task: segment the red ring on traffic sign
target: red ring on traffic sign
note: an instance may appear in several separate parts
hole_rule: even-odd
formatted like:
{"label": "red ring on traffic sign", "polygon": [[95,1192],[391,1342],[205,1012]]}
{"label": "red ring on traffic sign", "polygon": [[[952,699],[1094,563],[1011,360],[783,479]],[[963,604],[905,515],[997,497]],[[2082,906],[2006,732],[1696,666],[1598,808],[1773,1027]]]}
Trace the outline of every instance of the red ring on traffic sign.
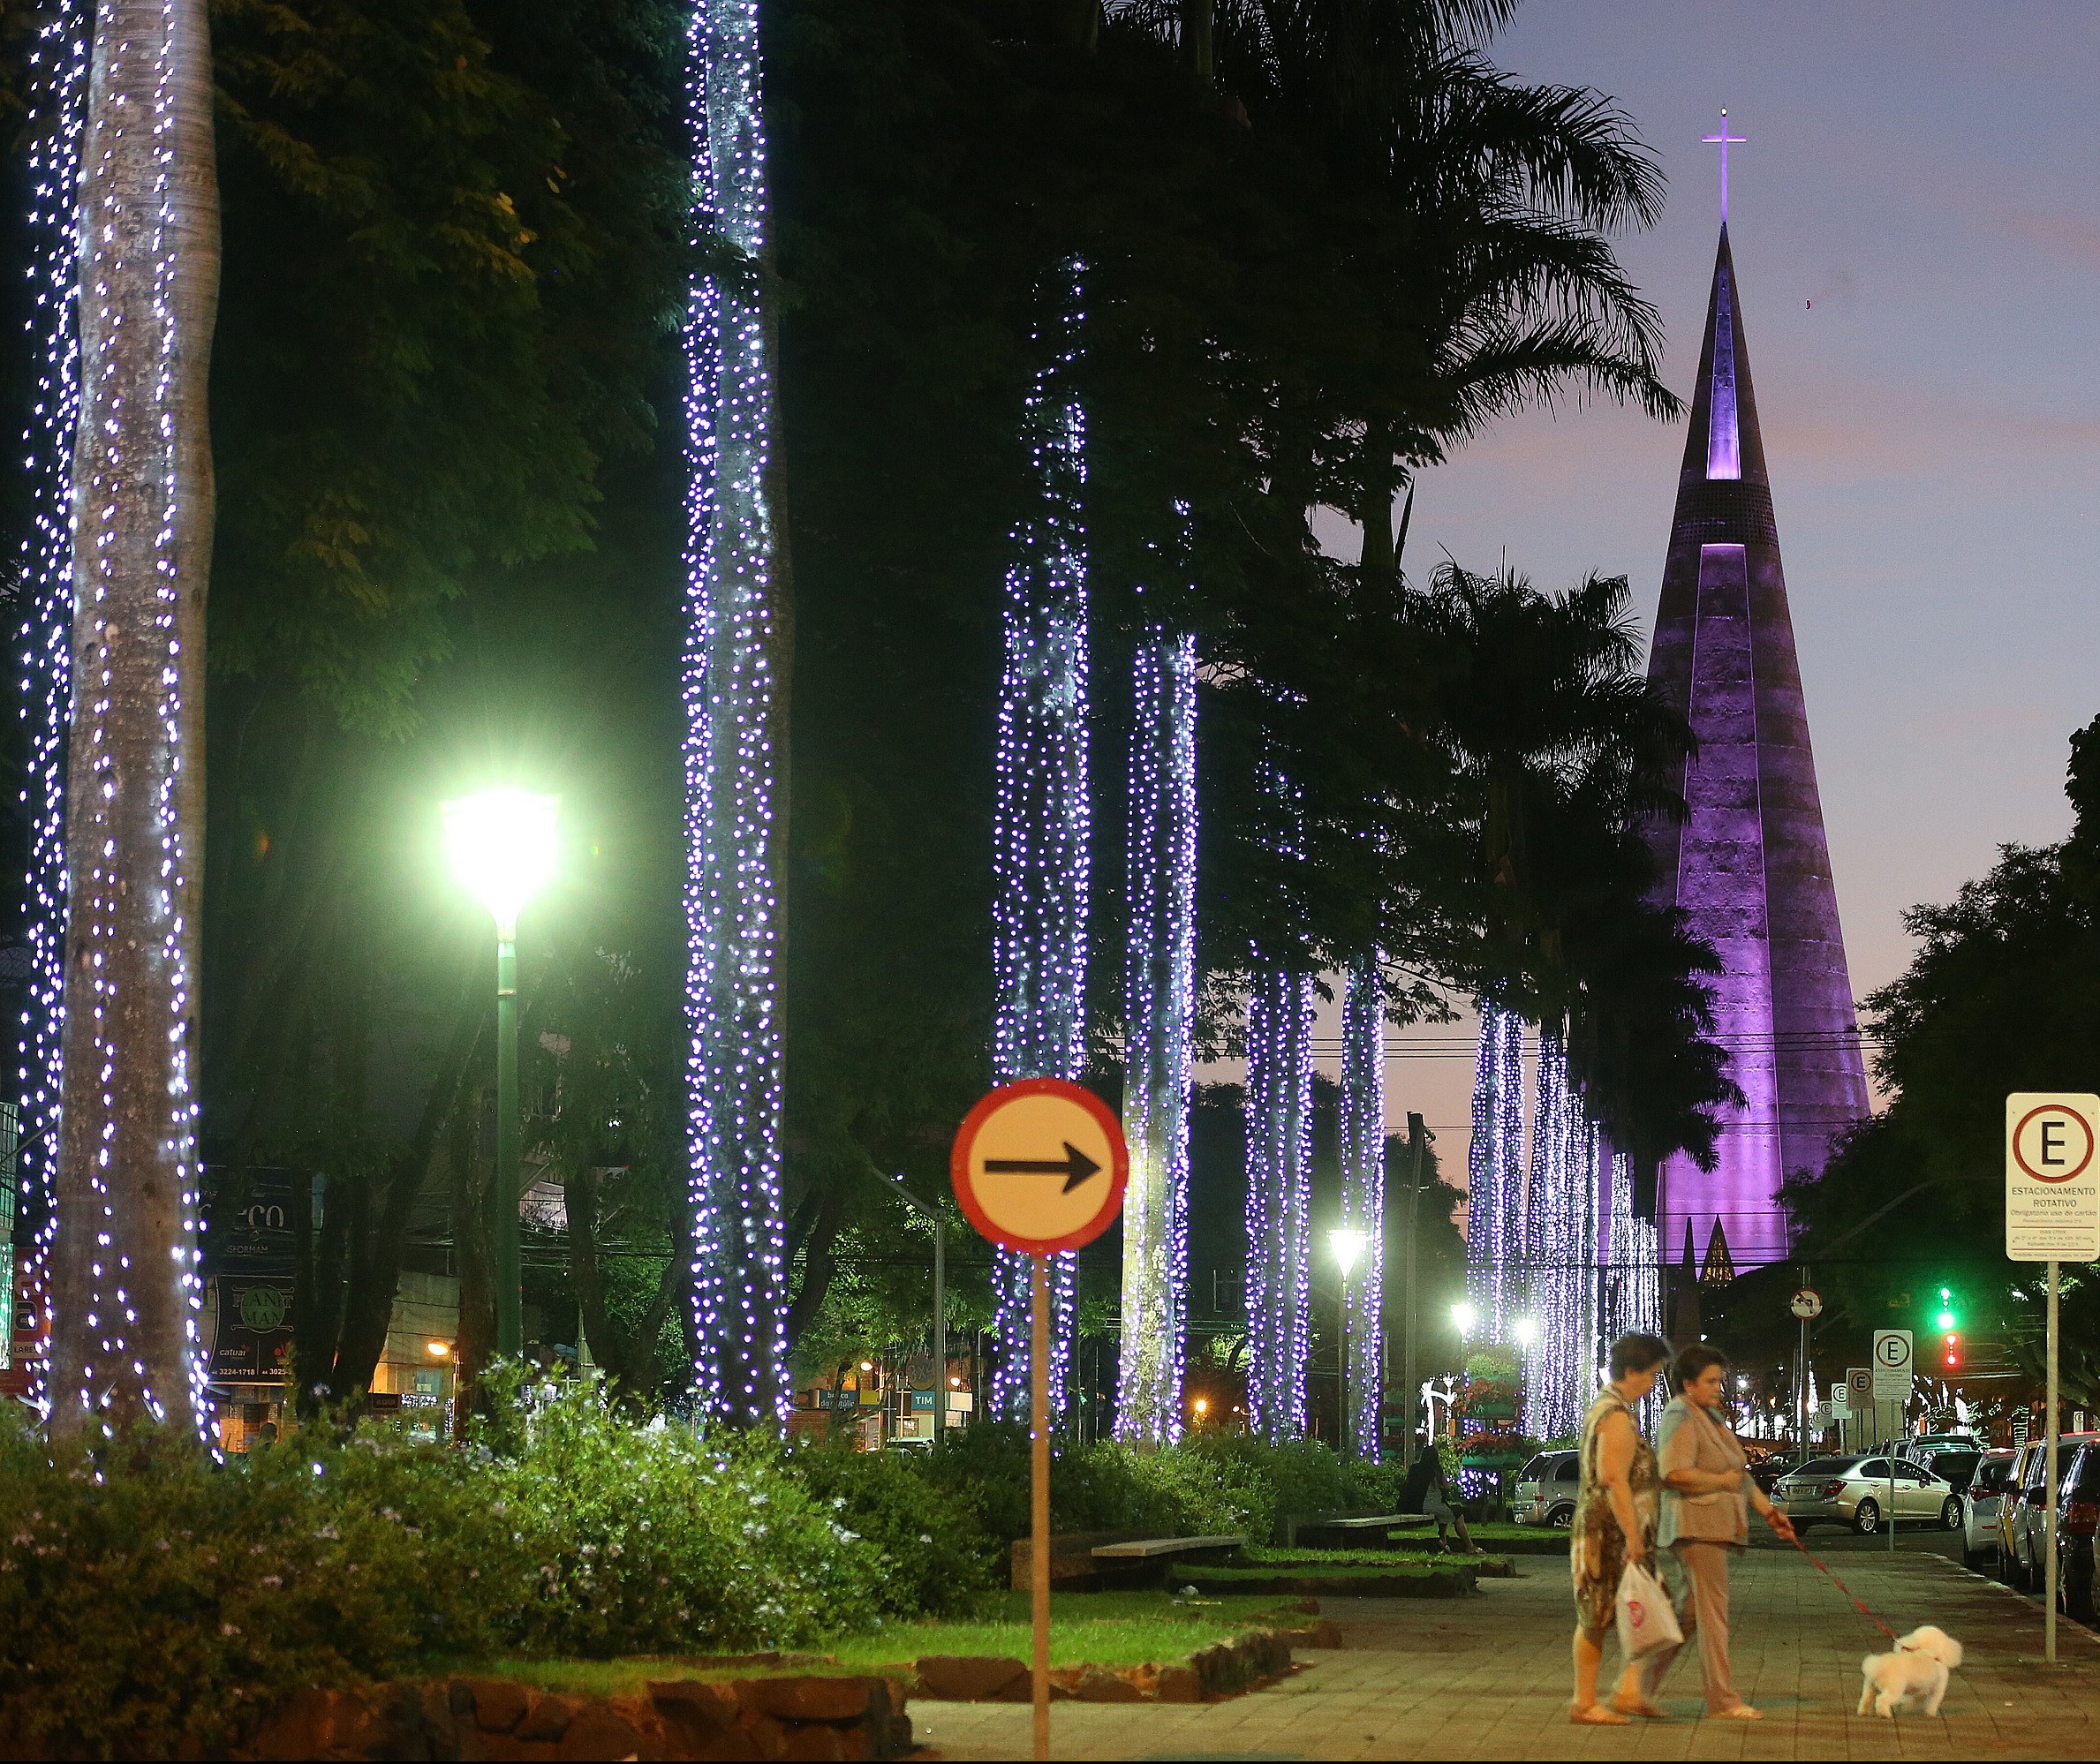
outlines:
{"label": "red ring on traffic sign", "polygon": [[[1084,1087],[1061,1078],[1042,1077],[1016,1081],[994,1089],[980,1099],[961,1123],[951,1146],[950,1180],[965,1217],[983,1238],[1018,1253],[1046,1255],[1079,1249],[1102,1234],[1120,1214],[1129,1178],[1129,1154],[1118,1117],[1099,1097]],[[1030,1095],[1053,1095],[1075,1104],[1090,1114],[1102,1131],[1112,1153],[1107,1189],[1099,1210],[1087,1225],[1054,1240],[1017,1240],[994,1224],[977,1200],[971,1169],[971,1156],[981,1127],[993,1114],[1012,1100]]]}
{"label": "red ring on traffic sign", "polygon": [[[2022,1118],[2012,1135],[2012,1153],[2024,1172],[2035,1180],[2048,1184],[2057,1184],[2074,1180],[2091,1163],[2095,1150],[2094,1135],[2091,1127],[2081,1115],[2052,1104],[2036,1107]],[[2028,1124],[2043,1112],[2066,1115],[2080,1126],[2088,1141],[2084,1157],[2075,1167],[2063,1175],[2046,1175],[2029,1165],[2021,1150],[2021,1137]]]}

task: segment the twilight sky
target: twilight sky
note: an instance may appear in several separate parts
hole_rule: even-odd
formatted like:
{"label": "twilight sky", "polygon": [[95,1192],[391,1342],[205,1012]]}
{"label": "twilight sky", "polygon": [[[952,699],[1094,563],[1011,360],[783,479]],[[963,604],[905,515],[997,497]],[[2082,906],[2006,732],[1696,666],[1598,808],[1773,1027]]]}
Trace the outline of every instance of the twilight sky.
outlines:
{"label": "twilight sky", "polygon": [[[1905,907],[1947,898],[2006,841],[2051,841],[2069,828],[2061,787],[2069,732],[2100,712],[2093,489],[2100,452],[2100,355],[2092,338],[2100,254],[2099,9],[2088,1],[1809,0],[1533,0],[1495,47],[1498,62],[1529,79],[1595,86],[1616,99],[1658,155],[1670,183],[1666,215],[1653,232],[1620,240],[1624,261],[1665,316],[1670,384],[1689,396],[1719,222],[1717,149],[1699,141],[1730,109],[1732,237],[1854,988],[1862,995],[1906,965]],[[1420,483],[1407,562],[1423,573],[1445,548],[1472,569],[1492,569],[1502,554],[1544,587],[1566,587],[1588,569],[1630,575],[1643,625],[1653,617],[1683,431],[1605,406],[1502,423]],[[1463,1172],[1471,1060],[1447,1028],[1388,1066],[1390,1114],[1417,1107],[1438,1130],[1446,1171]]]}

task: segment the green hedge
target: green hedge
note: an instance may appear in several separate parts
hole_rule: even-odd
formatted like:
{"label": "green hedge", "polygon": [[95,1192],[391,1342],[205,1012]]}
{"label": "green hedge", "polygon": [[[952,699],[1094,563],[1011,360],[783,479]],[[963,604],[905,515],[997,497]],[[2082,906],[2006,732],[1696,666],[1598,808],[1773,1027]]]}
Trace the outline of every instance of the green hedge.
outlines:
{"label": "green hedge", "polygon": [[[27,1741],[52,1753],[142,1755],[221,1750],[291,1689],[413,1674],[472,1656],[589,1657],[804,1646],[903,1617],[951,1611],[1006,1580],[1008,1546],[1029,1529],[1029,1443],[1023,1429],[986,1423],[954,1434],[934,1452],[866,1454],[635,1421],[611,1411],[593,1380],[520,1384],[515,1372],[492,1378],[495,1415],[457,1449],[413,1445],[370,1423],[347,1438],[312,1427],[245,1458],[218,1464],[193,1445],[119,1438],[95,1462],[60,1459],[22,1419],[0,1419],[0,1753]],[[1276,1540],[1282,1514],[1326,1508],[1392,1506],[1398,1467],[1347,1464],[1317,1444],[1268,1448],[1243,1436],[1206,1435],[1157,1453],[1103,1443],[1054,1453],[1053,1524],[1058,1531],[1131,1529],[1164,1536],[1243,1532],[1257,1542]]]}

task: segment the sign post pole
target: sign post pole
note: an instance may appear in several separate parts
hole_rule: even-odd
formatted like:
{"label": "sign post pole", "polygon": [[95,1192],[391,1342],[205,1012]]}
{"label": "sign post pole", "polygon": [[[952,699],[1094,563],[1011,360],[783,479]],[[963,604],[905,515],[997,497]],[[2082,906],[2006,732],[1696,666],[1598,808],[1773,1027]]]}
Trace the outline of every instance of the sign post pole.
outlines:
{"label": "sign post pole", "polygon": [[1031,1585],[1033,1753],[1038,1761],[1049,1758],[1049,1497],[1050,1469],[1048,1395],[1049,1313],[1047,1258],[1040,1254],[1030,1256],[1031,1285]]}
{"label": "sign post pole", "polygon": [[950,1175],[961,1210],[981,1236],[1028,1260],[1030,1283],[1031,1553],[1032,1750],[1037,1760],[1049,1758],[1050,1448],[1050,1307],[1047,1257],[1077,1249],[1097,1239],[1120,1214],[1129,1176],[1128,1150],[1115,1113],[1092,1093],[1068,1081],[1046,1077],[1015,1081],[989,1092],[964,1118],[950,1150]]}
{"label": "sign post pole", "polygon": [[2058,1421],[2058,1262],[2052,1258],[2047,1263],[2046,1478],[2045,1531],[2047,1554],[2045,1564],[2045,1659],[2053,1665],[2057,1659],[2058,1476],[2059,1426]]}
{"label": "sign post pole", "polygon": [[2046,1263],[2047,1334],[2044,1537],[2045,1659],[2057,1662],[2058,1535],[2059,1494],[2059,1263],[2065,1259],[2089,1261],[2100,1258],[2100,1095],[2089,1093],[2012,1093],[2006,1097],[2006,1254],[2009,1259]]}

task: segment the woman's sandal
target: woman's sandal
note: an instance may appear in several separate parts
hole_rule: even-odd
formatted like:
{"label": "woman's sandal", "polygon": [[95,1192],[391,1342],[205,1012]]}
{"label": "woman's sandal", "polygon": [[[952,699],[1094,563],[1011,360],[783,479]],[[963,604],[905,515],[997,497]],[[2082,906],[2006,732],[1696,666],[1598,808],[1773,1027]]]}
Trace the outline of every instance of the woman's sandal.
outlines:
{"label": "woman's sandal", "polygon": [[1764,1718],[1762,1711],[1746,1703],[1740,1703],[1726,1710],[1719,1712],[1715,1718],[1745,1721],[1756,1721]]}
{"label": "woman's sandal", "polygon": [[1576,1724],[1616,1725],[1631,1724],[1629,1718],[1605,1703],[1600,1702],[1583,1707],[1571,1707],[1569,1715],[1570,1722]]}
{"label": "woman's sandal", "polygon": [[1640,1699],[1628,1700],[1621,1696],[1614,1696],[1611,1700],[1611,1707],[1623,1715],[1647,1720],[1666,1720],[1670,1719],[1662,1708],[1651,1701]]}

